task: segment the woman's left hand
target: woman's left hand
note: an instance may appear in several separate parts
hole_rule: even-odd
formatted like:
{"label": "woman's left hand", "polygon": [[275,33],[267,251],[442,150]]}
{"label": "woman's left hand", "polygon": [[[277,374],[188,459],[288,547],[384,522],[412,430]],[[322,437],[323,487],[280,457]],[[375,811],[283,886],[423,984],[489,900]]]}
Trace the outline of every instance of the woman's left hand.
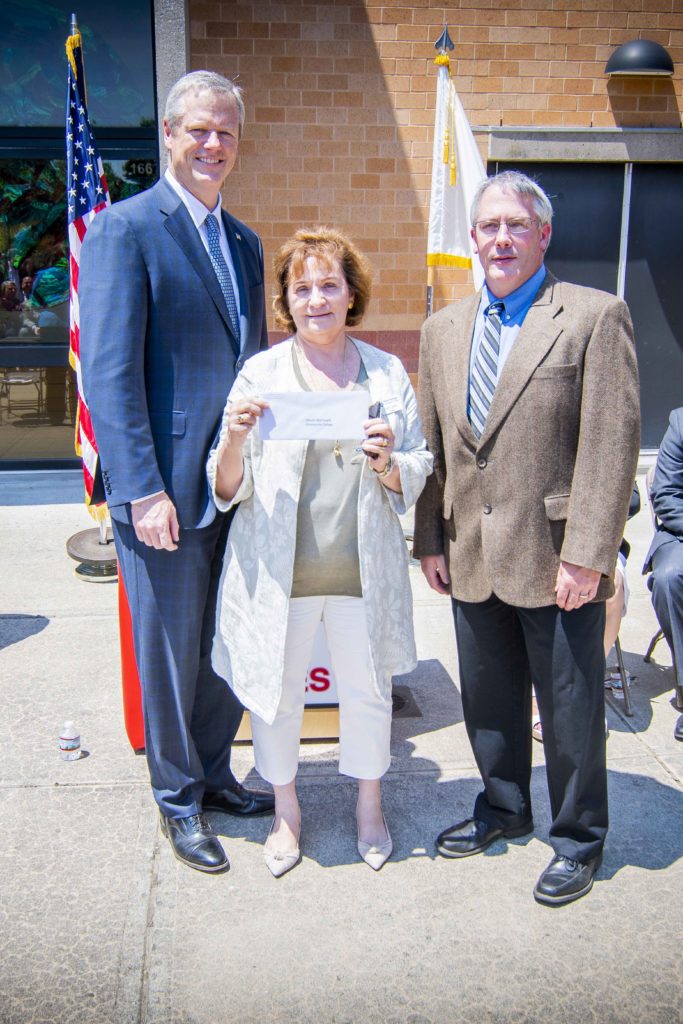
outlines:
{"label": "woman's left hand", "polygon": [[383,419],[375,418],[364,422],[363,427],[367,438],[361,445],[362,449],[368,457],[369,464],[373,471],[380,473],[385,469],[393,452],[395,444],[395,436],[389,424]]}

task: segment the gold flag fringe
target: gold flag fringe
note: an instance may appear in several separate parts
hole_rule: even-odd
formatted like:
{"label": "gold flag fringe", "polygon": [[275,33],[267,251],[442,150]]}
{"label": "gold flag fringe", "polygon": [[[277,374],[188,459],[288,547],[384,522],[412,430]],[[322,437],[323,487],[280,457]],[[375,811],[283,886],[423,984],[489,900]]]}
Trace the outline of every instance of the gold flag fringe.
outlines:
{"label": "gold flag fringe", "polygon": [[89,514],[98,524],[108,519],[109,513],[107,504],[93,505],[95,504],[88,504],[88,497],[87,492],[84,488],[86,508]]}
{"label": "gold flag fringe", "polygon": [[[457,178],[457,171],[455,153],[455,109],[451,94],[449,96],[445,130],[444,130],[443,153],[442,159],[444,163],[449,165],[449,185],[455,186]],[[450,59],[447,53],[441,53],[434,60],[434,64],[438,67],[446,67],[451,78]]]}
{"label": "gold flag fringe", "polygon": [[74,54],[74,48],[80,48],[82,44],[82,40],[80,32],[76,32],[76,33],[68,37],[65,45],[67,57],[71,65],[74,76],[77,76],[77,69]]}

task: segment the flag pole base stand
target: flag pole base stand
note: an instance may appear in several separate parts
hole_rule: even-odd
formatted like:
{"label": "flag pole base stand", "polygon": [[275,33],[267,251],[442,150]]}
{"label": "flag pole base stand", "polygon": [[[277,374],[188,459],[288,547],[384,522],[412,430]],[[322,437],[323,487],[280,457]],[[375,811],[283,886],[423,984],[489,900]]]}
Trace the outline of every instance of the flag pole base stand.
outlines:
{"label": "flag pole base stand", "polygon": [[81,580],[98,583],[107,582],[115,582],[118,577],[118,568],[112,530],[107,528],[104,543],[102,541],[100,528],[93,528],[75,534],[67,540],[66,546],[67,554],[75,561],[79,563],[75,569],[75,575]]}

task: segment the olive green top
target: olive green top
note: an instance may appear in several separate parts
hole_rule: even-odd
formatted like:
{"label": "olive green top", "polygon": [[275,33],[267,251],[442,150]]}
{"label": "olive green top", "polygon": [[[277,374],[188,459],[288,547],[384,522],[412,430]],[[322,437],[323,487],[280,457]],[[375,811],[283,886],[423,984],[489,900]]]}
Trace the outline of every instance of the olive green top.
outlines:
{"label": "olive green top", "polygon": [[[358,490],[363,459],[352,462],[361,438],[355,441],[309,441],[299,496],[296,543],[291,598],[322,595],[362,596],[359,567],[357,525]],[[298,382],[304,390],[312,390],[303,377],[293,345],[292,350],[294,369]],[[362,362],[354,388],[369,390],[365,368]]]}

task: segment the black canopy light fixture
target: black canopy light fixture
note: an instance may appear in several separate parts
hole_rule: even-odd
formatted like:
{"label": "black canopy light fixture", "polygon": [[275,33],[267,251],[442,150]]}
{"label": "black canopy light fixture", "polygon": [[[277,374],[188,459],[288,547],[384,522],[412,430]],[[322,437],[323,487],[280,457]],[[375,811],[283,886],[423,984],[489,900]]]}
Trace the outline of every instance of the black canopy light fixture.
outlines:
{"label": "black canopy light fixture", "polygon": [[605,67],[605,74],[623,76],[671,76],[674,72],[673,62],[667,50],[660,44],[652,40],[644,39],[636,39],[622,44],[612,53]]}

